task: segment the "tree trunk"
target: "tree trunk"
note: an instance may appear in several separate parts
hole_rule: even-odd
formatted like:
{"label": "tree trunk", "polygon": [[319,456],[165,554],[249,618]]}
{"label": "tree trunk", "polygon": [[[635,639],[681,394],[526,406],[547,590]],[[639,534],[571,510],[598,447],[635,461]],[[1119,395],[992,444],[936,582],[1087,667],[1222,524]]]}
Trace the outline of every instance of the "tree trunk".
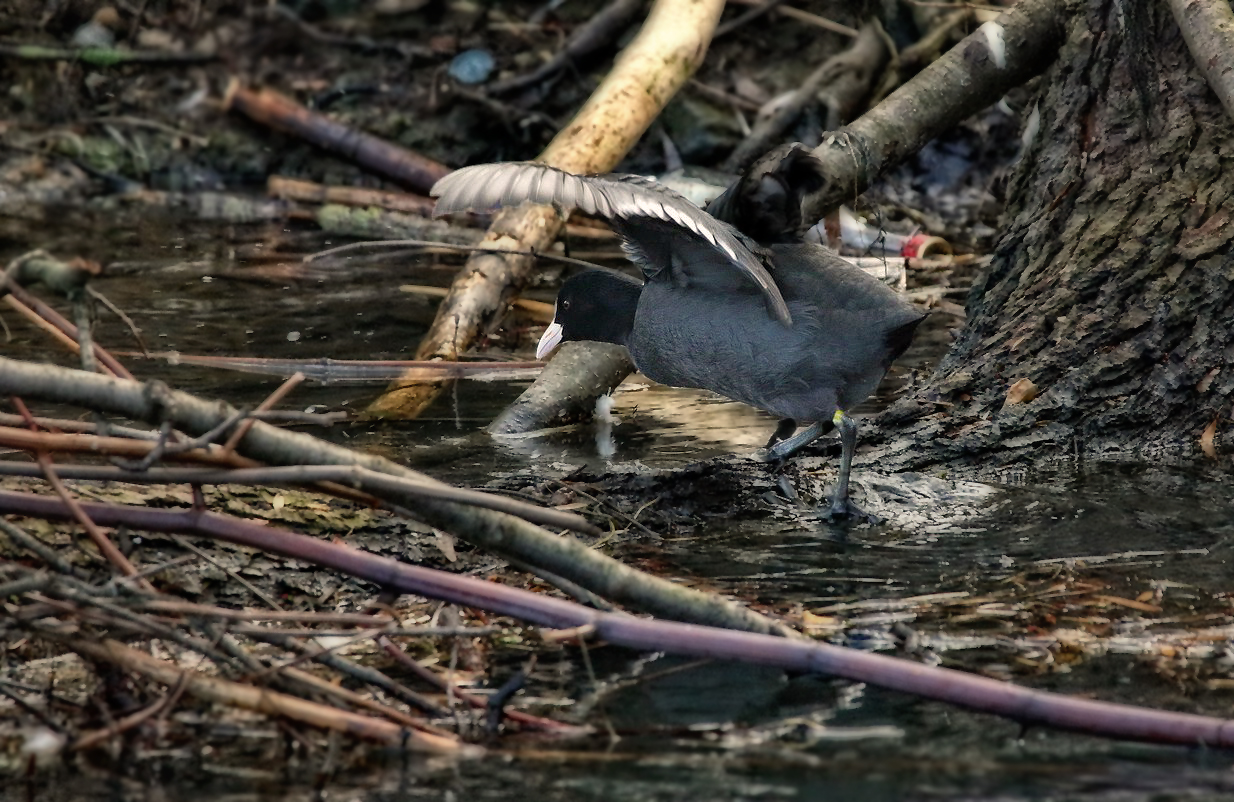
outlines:
{"label": "tree trunk", "polygon": [[[1093,0],[1076,17],[1057,62],[1041,81],[1040,126],[1010,183],[1002,237],[989,270],[971,291],[968,324],[931,379],[883,413],[880,451],[879,465],[893,470],[938,463],[1070,456],[1196,456],[1214,437],[1218,449],[1229,419],[1234,378],[1234,261],[1231,255],[1234,128],[1194,63],[1166,4]],[[1007,404],[1010,385],[1028,378],[1039,390],[1035,400]]]}

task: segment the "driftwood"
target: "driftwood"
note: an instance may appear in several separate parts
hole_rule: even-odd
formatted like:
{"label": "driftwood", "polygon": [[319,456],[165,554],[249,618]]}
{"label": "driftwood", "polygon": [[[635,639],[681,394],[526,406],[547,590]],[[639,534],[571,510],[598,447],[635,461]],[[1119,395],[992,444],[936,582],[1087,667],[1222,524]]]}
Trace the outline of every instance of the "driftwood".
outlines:
{"label": "driftwood", "polygon": [[233,80],[222,101],[223,109],[236,111],[278,130],[293,133],[318,146],[337,153],[371,170],[421,192],[426,192],[436,181],[449,172],[449,167],[381,139],[355,130],[309,110],[287,97],[271,90],[253,92],[240,86],[238,80]]}
{"label": "driftwood", "polygon": [[323,204],[334,203],[349,206],[372,207],[427,216],[431,214],[434,203],[428,196],[421,195],[353,187],[323,185],[308,181],[278,176],[270,176],[267,180],[267,192],[273,197],[286,200],[301,201]]}
{"label": "driftwood", "polygon": [[291,203],[275,199],[264,199],[251,196],[224,192],[203,191],[191,192],[169,192],[145,189],[141,189],[119,196],[125,204],[140,204],[161,209],[187,218],[205,221],[245,224],[285,219],[293,215],[294,210]]}
{"label": "driftwood", "polygon": [[0,58],[19,59],[35,61],[66,61],[79,62],[96,67],[108,67],[139,64],[160,65],[200,64],[215,60],[218,55],[187,51],[171,52],[152,50],[130,50],[106,47],[60,48],[37,45],[18,45],[3,43],[0,47]]}
{"label": "driftwood", "polygon": [[[620,56],[612,71],[570,124],[540,154],[540,161],[577,174],[610,171],[701,63],[724,3],[717,0],[689,3],[658,0],[640,32]],[[473,257],[455,281],[432,326],[417,349],[415,359],[456,360],[530,278],[535,261],[527,256],[503,256],[487,254]],[[550,207],[524,206],[505,210],[496,217],[485,243],[507,251],[545,251],[560,231],[561,217]],[[369,407],[368,414],[385,417],[415,417],[435,399],[445,384],[397,382]]]}
{"label": "driftwood", "polygon": [[327,203],[316,210],[312,217],[324,232],[373,240],[397,240],[416,239],[451,245],[476,245],[481,239],[481,233],[475,229],[450,225],[444,221],[429,219],[419,215],[373,207],[357,207],[335,203]]}
{"label": "driftwood", "polygon": [[598,395],[608,394],[634,370],[626,348],[602,343],[569,342],[563,344],[551,361],[552,369],[542,371],[540,378],[511,404],[489,425],[488,430],[495,435],[511,435],[565,424],[590,413]]}

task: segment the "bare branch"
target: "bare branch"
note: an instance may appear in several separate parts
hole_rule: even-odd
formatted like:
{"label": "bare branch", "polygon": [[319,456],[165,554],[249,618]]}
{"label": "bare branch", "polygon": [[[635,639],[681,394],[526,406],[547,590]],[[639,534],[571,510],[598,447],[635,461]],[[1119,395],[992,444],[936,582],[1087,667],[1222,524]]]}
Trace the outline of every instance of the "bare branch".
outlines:
{"label": "bare branch", "polygon": [[1234,119],[1234,11],[1226,0],[1169,0],[1169,6],[1180,27],[1188,47],[1198,67],[1230,117]]}

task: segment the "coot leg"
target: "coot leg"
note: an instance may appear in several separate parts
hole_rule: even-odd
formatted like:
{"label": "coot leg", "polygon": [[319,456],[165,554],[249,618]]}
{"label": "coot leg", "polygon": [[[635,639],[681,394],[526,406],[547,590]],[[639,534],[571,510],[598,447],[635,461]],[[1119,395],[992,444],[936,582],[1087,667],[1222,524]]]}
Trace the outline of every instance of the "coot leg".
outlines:
{"label": "coot leg", "polygon": [[795,420],[791,418],[783,418],[778,423],[776,428],[766,443],[762,450],[765,451],[770,449],[779,442],[783,441],[791,436],[797,428],[797,424]]}
{"label": "coot leg", "polygon": [[865,512],[849,499],[849,485],[851,466],[855,450],[858,423],[842,411],[837,411],[834,417],[838,427],[842,450],[838,477],[830,509],[824,517],[830,520],[845,519],[863,519],[875,524],[882,521],[879,517]]}
{"label": "coot leg", "polygon": [[829,431],[833,426],[832,421],[818,421],[803,429],[788,439],[783,439],[771,446],[756,452],[753,458],[757,461],[767,463],[785,460],[797,451],[811,442]]}

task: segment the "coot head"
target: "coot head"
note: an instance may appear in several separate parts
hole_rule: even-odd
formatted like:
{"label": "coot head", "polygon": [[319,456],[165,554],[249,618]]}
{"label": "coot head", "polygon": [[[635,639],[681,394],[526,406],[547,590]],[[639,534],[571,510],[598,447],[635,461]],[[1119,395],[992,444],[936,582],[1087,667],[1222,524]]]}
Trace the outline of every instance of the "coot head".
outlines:
{"label": "coot head", "polygon": [[557,297],[554,321],[544,332],[538,344],[536,353],[537,359],[543,359],[563,341],[593,341],[627,345],[633,327],[642,285],[637,279],[615,271],[605,270],[587,270],[573,276],[564,282]]}

